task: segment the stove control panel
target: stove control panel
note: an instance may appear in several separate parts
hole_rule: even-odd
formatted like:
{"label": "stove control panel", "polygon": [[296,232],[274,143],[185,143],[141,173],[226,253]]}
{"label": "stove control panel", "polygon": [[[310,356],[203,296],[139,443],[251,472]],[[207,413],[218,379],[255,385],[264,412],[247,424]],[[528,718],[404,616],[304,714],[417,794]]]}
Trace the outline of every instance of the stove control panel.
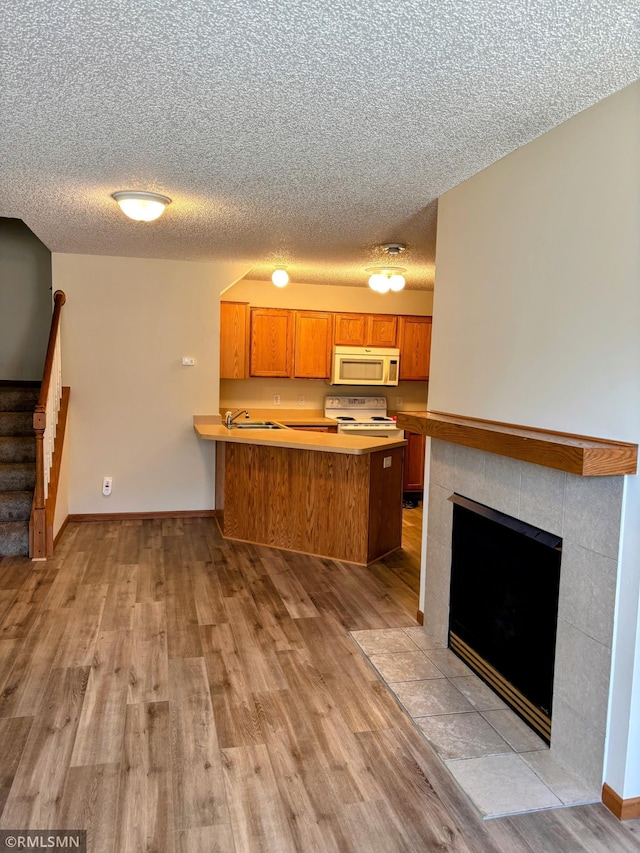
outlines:
{"label": "stove control panel", "polygon": [[342,396],[334,397],[330,396],[325,398],[325,411],[334,410],[352,410],[354,414],[363,410],[383,410],[386,414],[387,405],[387,401],[386,397],[372,397],[368,396],[358,397],[352,397]]}

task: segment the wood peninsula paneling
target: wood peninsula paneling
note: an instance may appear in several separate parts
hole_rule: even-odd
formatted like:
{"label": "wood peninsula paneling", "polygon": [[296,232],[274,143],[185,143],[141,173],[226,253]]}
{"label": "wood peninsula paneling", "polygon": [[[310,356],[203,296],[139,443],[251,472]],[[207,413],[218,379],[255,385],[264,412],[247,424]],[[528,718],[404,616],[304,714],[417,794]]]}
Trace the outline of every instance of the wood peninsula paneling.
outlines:
{"label": "wood peninsula paneling", "polygon": [[[332,453],[251,444],[219,443],[217,447],[218,460],[224,453],[224,512],[222,526],[225,537],[303,552],[361,564],[368,564],[401,545],[402,447],[363,455]],[[384,468],[384,457],[392,457],[391,467]]]}
{"label": "wood peninsula paneling", "polygon": [[637,470],[638,445],[634,444],[553,431],[546,431],[536,428],[468,418],[437,412],[402,412],[397,414],[397,424],[399,428],[422,433],[431,437],[582,476],[605,476],[635,474]]}

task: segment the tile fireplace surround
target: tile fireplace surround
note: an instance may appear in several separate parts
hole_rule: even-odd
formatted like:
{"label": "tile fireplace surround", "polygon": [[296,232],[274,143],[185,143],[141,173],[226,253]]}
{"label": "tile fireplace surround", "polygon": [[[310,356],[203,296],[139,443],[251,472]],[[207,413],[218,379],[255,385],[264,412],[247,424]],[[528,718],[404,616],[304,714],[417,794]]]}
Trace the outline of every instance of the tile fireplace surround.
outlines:
{"label": "tile fireplace surround", "polygon": [[552,715],[551,755],[597,793],[602,785],[618,554],[623,492],[623,476],[585,477],[433,438],[431,442],[427,535],[426,585],[424,627],[436,641],[447,644],[453,504],[448,499],[455,492],[559,536],[563,538]]}

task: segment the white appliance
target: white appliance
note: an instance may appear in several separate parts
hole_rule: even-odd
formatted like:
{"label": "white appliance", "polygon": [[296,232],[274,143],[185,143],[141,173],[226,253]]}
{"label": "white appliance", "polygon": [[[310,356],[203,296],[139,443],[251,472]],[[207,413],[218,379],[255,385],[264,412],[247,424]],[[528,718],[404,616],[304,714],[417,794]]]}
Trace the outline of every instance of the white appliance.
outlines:
{"label": "white appliance", "polygon": [[385,397],[369,397],[325,396],[324,417],[335,419],[338,423],[338,433],[353,435],[360,435],[404,440],[404,431],[397,428],[395,421],[387,415],[387,401]]}
{"label": "white appliance", "polygon": [[389,386],[398,384],[399,376],[399,348],[378,348],[334,346],[333,351],[330,385],[385,385]]}

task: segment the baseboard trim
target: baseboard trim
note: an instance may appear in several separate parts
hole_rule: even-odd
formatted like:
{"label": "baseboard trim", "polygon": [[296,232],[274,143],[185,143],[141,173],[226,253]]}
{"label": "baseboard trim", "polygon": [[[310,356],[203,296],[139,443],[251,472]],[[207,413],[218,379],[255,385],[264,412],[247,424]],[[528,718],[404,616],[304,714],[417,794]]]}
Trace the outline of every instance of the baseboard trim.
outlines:
{"label": "baseboard trim", "polygon": [[620,820],[627,820],[640,818],[640,797],[624,800],[609,786],[605,783],[602,789],[602,803]]}
{"label": "baseboard trim", "polygon": [[144,520],[182,518],[211,518],[215,517],[216,510],[201,510],[197,511],[172,511],[150,512],[108,513],[80,514],[70,514],[67,521],[76,522],[115,521]]}
{"label": "baseboard trim", "polygon": [[424,625],[424,612],[420,610],[418,610],[416,615],[416,619],[417,621],[420,625]]}
{"label": "baseboard trim", "polygon": [[67,515],[57,533],[53,541],[54,551],[68,524],[70,519],[69,515]]}

